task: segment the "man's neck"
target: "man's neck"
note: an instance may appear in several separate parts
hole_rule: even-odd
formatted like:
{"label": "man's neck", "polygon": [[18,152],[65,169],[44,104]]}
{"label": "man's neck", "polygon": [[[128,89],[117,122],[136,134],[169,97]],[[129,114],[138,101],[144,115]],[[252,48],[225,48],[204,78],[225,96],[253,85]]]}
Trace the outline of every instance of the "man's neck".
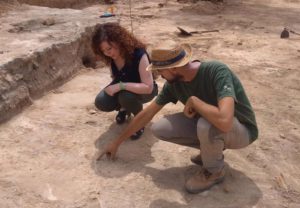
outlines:
{"label": "man's neck", "polygon": [[190,62],[186,67],[181,70],[181,72],[183,76],[183,80],[182,81],[188,82],[193,80],[195,77],[198,71],[201,64],[201,62]]}

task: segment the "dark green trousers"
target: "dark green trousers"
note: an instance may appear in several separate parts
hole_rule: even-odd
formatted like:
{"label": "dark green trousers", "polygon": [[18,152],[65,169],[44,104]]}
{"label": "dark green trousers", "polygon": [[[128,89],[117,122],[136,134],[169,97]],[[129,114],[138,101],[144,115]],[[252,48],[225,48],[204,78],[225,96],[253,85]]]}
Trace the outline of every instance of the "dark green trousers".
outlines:
{"label": "dark green trousers", "polygon": [[158,88],[156,83],[154,83],[152,93],[150,94],[137,94],[124,90],[117,93],[113,96],[108,95],[104,90],[104,89],[100,91],[100,93],[96,96],[95,101],[95,105],[98,109],[102,111],[109,112],[116,110],[119,110],[121,107],[126,109],[126,111],[135,115],[139,113],[143,108],[143,104],[148,102],[152,100],[158,93]]}

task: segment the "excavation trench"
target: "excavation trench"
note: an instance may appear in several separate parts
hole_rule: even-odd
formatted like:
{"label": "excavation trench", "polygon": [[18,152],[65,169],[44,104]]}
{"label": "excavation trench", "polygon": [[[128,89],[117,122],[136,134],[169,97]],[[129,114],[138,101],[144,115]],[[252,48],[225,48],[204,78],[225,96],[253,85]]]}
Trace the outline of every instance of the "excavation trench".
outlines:
{"label": "excavation trench", "polygon": [[[33,99],[39,97],[48,91],[57,87],[65,82],[69,79],[80,69],[84,67],[95,68],[95,62],[94,55],[91,48],[91,36],[96,27],[103,23],[101,19],[97,16],[97,12],[90,9],[81,11],[75,10],[50,9],[46,15],[39,15],[47,8],[29,7],[17,14],[21,17],[11,23],[11,20],[15,14],[11,11],[7,16],[2,18],[1,33],[6,33],[6,36],[0,40],[1,44],[0,53],[0,122],[7,120],[27,106],[31,104]],[[10,24],[4,24],[9,21]]]}

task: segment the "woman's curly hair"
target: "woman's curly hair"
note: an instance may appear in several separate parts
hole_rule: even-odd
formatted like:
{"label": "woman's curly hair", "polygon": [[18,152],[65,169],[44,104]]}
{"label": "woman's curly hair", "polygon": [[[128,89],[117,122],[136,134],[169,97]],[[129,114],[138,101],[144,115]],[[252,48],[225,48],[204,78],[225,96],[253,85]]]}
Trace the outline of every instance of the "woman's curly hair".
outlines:
{"label": "woman's curly hair", "polygon": [[133,35],[124,28],[118,24],[116,23],[106,23],[101,25],[101,26],[97,28],[92,38],[92,47],[95,54],[97,54],[108,66],[111,62],[113,60],[109,57],[104,55],[100,48],[100,44],[104,41],[106,41],[110,44],[113,42],[117,44],[119,48],[121,56],[128,62],[128,61],[132,60],[133,55],[136,48],[139,48],[146,49],[146,45],[133,36]]}

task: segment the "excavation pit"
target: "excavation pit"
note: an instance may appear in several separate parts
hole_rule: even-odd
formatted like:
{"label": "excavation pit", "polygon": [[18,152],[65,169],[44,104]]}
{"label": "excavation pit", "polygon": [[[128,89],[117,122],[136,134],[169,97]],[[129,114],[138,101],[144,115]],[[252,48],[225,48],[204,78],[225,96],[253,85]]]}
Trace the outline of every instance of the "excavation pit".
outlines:
{"label": "excavation pit", "polygon": [[91,36],[95,28],[101,24],[108,21],[115,21],[115,18],[103,19],[99,18],[99,7],[88,7],[82,10],[66,9],[61,9],[23,5],[22,8],[9,11],[1,18],[0,61],[0,121],[4,121],[19,112],[26,106],[30,105],[34,99],[62,84],[82,68],[86,67],[91,68],[95,67],[95,58],[91,48]]}

